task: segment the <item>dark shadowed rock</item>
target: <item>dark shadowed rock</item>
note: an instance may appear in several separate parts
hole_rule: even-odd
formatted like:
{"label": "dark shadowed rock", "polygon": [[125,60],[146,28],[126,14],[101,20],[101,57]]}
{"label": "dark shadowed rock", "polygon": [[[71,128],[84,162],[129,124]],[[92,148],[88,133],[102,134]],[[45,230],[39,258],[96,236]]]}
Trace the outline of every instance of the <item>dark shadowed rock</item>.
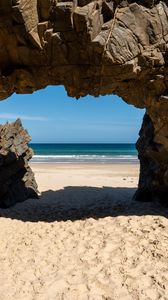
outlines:
{"label": "dark shadowed rock", "polygon": [[21,202],[29,198],[38,198],[37,184],[35,180],[34,175],[31,169],[28,165],[28,161],[29,161],[33,154],[32,149],[28,147],[28,142],[30,141],[30,137],[27,132],[27,131],[23,129],[20,119],[15,122],[10,124],[0,125],[0,207],[6,208],[16,203],[17,202]]}
{"label": "dark shadowed rock", "polygon": [[96,96],[110,94],[116,94],[122,97],[126,102],[147,110],[137,146],[141,165],[141,172],[139,184],[139,191],[135,198],[142,199],[145,192],[146,198],[163,198],[168,189],[168,60],[168,1],[150,0],[82,0],[67,1],[53,0],[35,0],[31,1],[23,0],[3,0],[0,4],[0,99],[5,99],[13,93],[31,93],[48,85],[64,85],[69,95],[78,98],[89,94]]}

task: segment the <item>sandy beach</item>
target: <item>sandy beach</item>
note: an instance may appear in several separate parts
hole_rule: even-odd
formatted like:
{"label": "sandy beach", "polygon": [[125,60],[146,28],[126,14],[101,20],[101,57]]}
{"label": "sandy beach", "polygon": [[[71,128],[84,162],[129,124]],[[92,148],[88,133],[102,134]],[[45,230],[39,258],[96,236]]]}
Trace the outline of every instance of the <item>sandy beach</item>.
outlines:
{"label": "sandy beach", "polygon": [[133,202],[132,197],[137,187],[139,168],[139,164],[111,165],[84,165],[32,164],[41,194],[40,200],[29,200],[18,204],[9,209],[0,209],[0,238],[1,242],[0,251],[0,300],[88,300],[164,300],[168,299],[168,210],[156,204]]}

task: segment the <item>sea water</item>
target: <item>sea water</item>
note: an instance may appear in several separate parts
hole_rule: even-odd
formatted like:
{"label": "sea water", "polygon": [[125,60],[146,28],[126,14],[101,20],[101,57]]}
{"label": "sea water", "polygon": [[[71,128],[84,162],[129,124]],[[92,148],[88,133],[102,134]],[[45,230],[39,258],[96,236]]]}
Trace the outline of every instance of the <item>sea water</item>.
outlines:
{"label": "sea water", "polygon": [[48,143],[39,144],[31,143],[30,146],[34,151],[34,155],[31,162],[36,163],[87,163],[85,164],[96,163],[106,164],[115,163],[138,163],[137,151],[134,144],[74,144],[46,144]]}

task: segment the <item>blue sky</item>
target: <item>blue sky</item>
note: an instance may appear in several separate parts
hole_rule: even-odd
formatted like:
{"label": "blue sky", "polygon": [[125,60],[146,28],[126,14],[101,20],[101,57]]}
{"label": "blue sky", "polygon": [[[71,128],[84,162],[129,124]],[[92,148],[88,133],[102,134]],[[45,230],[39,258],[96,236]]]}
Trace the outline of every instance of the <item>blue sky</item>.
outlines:
{"label": "blue sky", "polygon": [[114,143],[132,143],[136,142],[144,113],[144,110],[140,110],[132,106],[125,103],[118,97],[113,95],[96,98],[89,96],[76,100],[67,96],[64,88],[59,86],[53,87],[50,86],[45,89],[36,92],[30,95],[13,95],[5,101],[0,102],[0,124],[4,123],[7,121],[12,121],[19,117],[20,117],[24,126],[28,131],[32,138],[32,142],[37,143],[45,142],[52,143],[73,143],[77,142],[86,143],[95,142]]}

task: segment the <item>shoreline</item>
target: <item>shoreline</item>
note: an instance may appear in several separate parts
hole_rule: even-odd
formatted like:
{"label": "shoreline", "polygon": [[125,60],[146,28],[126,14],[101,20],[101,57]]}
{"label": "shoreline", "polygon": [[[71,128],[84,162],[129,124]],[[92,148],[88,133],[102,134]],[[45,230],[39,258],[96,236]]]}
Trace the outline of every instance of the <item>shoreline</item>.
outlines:
{"label": "shoreline", "polygon": [[[35,163],[30,161],[30,165],[40,165],[38,166],[49,165],[47,166],[52,167],[53,165],[64,166],[68,166],[66,165],[73,166],[88,166],[92,167],[96,166],[96,167],[100,166],[98,167],[104,166],[108,167],[108,166],[110,167],[114,164],[107,164],[97,163],[93,164],[89,163],[68,163],[70,164],[64,163],[57,163],[55,164],[51,162],[45,162],[47,163],[39,162],[35,162]],[[134,164],[127,162],[128,165],[133,166],[131,165],[135,165],[139,166],[139,162],[138,162],[135,164]],[[124,162],[120,164],[117,164],[119,166],[125,166],[125,163]],[[116,166],[116,164],[114,165]]]}
{"label": "shoreline", "polygon": [[46,164],[53,165],[51,164],[60,165],[91,165],[109,165],[135,165],[139,164],[139,161],[137,160],[129,160],[131,161],[125,160],[115,160],[111,162],[98,162],[100,161],[92,162],[83,162],[79,161],[75,162],[76,161],[71,162],[67,162],[63,161],[64,162],[48,161],[32,161],[29,163],[33,165],[40,164]]}
{"label": "shoreline", "polygon": [[104,171],[109,170],[113,173],[116,174],[120,175],[120,173],[118,172],[127,173],[128,177],[131,173],[135,172],[135,174],[136,178],[139,174],[138,171],[139,173],[140,164],[138,163],[128,163],[126,164],[124,163],[108,164],[94,163],[96,164],[82,163],[38,163],[30,162],[30,167],[34,170],[32,171],[37,172],[41,170],[46,170],[49,172],[53,171],[53,170],[57,171],[58,170],[77,170],[81,169],[85,170],[97,170],[99,169]]}

